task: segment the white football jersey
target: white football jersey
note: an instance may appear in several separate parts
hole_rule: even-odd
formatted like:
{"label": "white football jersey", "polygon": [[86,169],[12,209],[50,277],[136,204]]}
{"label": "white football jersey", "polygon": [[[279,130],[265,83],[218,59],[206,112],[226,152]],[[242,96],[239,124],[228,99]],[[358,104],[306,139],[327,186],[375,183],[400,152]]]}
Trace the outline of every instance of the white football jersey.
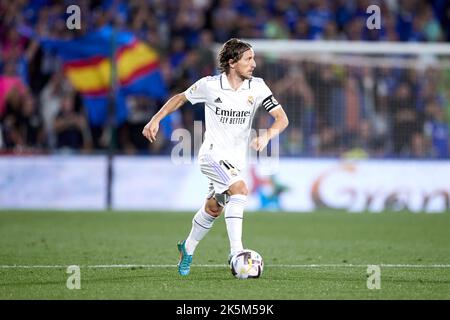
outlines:
{"label": "white football jersey", "polygon": [[225,73],[218,75],[201,78],[184,92],[187,99],[193,104],[204,103],[205,107],[205,123],[206,127],[204,140],[199,152],[199,157],[207,154],[212,156],[217,160],[227,160],[240,170],[245,169],[249,145],[249,141],[253,119],[258,108],[261,105],[269,112],[281,107],[273,96],[271,91],[265,83],[262,78],[253,77],[249,80],[245,80],[240,87],[236,91],[231,88]]}

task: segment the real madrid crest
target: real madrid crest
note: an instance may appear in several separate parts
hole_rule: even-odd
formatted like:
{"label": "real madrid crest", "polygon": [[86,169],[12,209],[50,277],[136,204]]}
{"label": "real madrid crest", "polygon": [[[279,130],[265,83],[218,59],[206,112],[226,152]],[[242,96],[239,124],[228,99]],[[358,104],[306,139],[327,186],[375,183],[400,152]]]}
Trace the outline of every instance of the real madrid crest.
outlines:
{"label": "real madrid crest", "polygon": [[254,100],[253,96],[248,96],[248,100],[247,101],[249,105],[253,105],[254,101]]}

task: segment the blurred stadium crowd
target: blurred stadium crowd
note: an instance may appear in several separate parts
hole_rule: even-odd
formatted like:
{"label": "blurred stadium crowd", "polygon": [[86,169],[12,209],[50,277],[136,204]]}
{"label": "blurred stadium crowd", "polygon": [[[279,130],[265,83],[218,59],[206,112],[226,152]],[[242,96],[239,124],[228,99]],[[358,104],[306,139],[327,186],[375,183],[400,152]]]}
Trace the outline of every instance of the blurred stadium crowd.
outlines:
{"label": "blurred stadium crowd", "polygon": [[[66,9],[71,1],[34,0],[0,0],[0,149],[2,153],[105,152],[110,144],[105,127],[92,127],[85,114],[80,96],[71,86],[63,73],[58,57],[40,47],[38,42],[26,38],[19,31],[19,25],[29,25],[40,35],[66,39],[109,23],[120,29],[128,30],[160,52],[160,67],[170,95],[182,91],[201,77],[215,73],[215,53],[210,50],[215,42],[221,43],[232,37],[268,39],[300,39],[388,41],[445,42],[450,41],[450,1],[442,0],[377,1],[373,0],[308,0],[252,0],[248,1],[230,0],[133,0],[127,1],[107,0],[75,1],[81,8],[82,30],[69,30],[66,26]],[[450,98],[450,71],[430,68],[423,76],[414,69],[374,68],[349,68],[303,61],[293,68],[288,61],[269,61],[258,56],[256,76],[263,76],[289,114],[291,125],[281,139],[281,155],[304,156],[340,156],[351,150],[362,150],[364,154],[373,157],[449,158]],[[170,121],[161,128],[158,142],[150,145],[141,135],[142,127],[164,102],[143,96],[132,96],[126,101],[130,111],[127,121],[120,125],[114,138],[118,152],[129,154],[169,154],[171,149],[170,134],[174,128],[184,127],[193,132],[194,120],[203,120],[203,109],[199,107],[185,107],[171,116]],[[366,8],[372,4],[379,4],[382,14],[382,29],[369,31],[366,27]],[[256,127],[267,127],[271,118],[261,113],[256,120]]]}

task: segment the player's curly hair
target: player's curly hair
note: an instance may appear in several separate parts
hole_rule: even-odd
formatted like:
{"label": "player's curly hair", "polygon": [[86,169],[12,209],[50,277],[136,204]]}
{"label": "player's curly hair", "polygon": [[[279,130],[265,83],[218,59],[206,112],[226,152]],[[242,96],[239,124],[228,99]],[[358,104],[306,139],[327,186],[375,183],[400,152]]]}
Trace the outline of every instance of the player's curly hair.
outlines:
{"label": "player's curly hair", "polygon": [[225,42],[218,55],[219,65],[219,71],[228,74],[230,67],[229,62],[230,58],[233,62],[236,62],[242,58],[244,52],[253,47],[249,44],[236,38],[232,38]]}

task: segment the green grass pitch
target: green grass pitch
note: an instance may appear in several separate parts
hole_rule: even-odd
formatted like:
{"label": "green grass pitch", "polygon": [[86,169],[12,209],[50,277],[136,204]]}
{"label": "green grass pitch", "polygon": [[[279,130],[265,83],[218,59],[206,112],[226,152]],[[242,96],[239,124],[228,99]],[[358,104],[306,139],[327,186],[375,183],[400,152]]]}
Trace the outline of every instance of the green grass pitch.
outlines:
{"label": "green grass pitch", "polygon": [[[264,257],[265,265],[263,276],[258,279],[240,280],[233,278],[226,264],[229,246],[223,217],[219,218],[211,231],[199,245],[195,255],[189,277],[179,277],[176,266],[178,255],[175,243],[186,236],[190,229],[193,213],[153,212],[84,212],[0,211],[0,299],[160,299],[164,300],[207,299],[274,299],[450,299],[450,213],[434,214],[398,212],[368,213],[351,213],[336,211],[303,214],[247,212],[244,221],[244,245],[259,252]],[[70,290],[65,286],[69,275],[66,271],[69,265],[80,265],[81,289]],[[367,285],[367,265],[380,265],[380,289],[368,290]]]}

